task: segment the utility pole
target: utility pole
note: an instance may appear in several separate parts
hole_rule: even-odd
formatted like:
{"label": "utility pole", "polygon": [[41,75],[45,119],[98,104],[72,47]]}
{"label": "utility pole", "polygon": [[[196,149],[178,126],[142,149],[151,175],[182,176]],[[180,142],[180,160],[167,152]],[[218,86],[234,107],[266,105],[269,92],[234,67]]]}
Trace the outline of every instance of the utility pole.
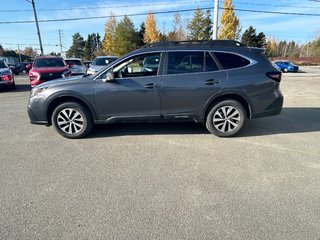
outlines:
{"label": "utility pole", "polygon": [[38,21],[36,10],[34,0],[25,0],[31,3],[33,8],[35,20],[37,29],[37,32],[39,40],[41,55],[45,54],[43,53],[43,49],[41,37],[40,32]]}
{"label": "utility pole", "polygon": [[20,50],[19,44],[18,43],[18,48],[19,56],[20,64],[22,62]]}
{"label": "utility pole", "polygon": [[60,50],[60,56],[62,56],[62,35],[61,37],[62,33],[62,30],[59,29],[59,36]]}
{"label": "utility pole", "polygon": [[217,40],[218,36],[218,20],[219,4],[219,0],[214,0],[214,22],[213,33],[213,37],[212,35],[213,40]]}

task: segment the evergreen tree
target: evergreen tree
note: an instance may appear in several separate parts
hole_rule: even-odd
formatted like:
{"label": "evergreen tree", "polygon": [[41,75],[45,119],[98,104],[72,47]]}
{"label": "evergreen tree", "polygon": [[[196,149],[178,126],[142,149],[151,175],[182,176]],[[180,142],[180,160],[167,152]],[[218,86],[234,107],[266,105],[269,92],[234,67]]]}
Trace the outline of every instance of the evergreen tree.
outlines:
{"label": "evergreen tree", "polygon": [[198,8],[194,11],[192,20],[187,24],[187,28],[189,32],[189,39],[192,40],[208,40],[211,38],[212,26],[211,28],[212,22],[210,16],[210,12],[209,10],[205,13],[201,10]]}
{"label": "evergreen tree", "polygon": [[4,54],[4,50],[1,44],[0,47],[0,56],[3,56]]}
{"label": "evergreen tree", "polygon": [[255,47],[257,44],[257,40],[256,29],[251,26],[247,29],[246,29],[242,36],[241,41],[244,45],[245,44],[250,47]]}
{"label": "evergreen tree", "polygon": [[144,46],[144,38],[145,28],[145,24],[143,21],[140,26],[140,28],[138,32],[139,42],[138,46],[140,47]]}
{"label": "evergreen tree", "polygon": [[262,32],[260,32],[257,36],[256,31],[256,29],[251,26],[247,29],[246,29],[242,36],[241,41],[243,43],[250,47],[255,47],[264,48],[267,46],[265,34]]}
{"label": "evergreen tree", "polygon": [[146,18],[145,25],[144,39],[144,43],[149,44],[149,43],[153,43],[159,41],[159,31],[157,30],[156,21],[155,17],[153,13],[149,13]]}
{"label": "evergreen tree", "polygon": [[134,50],[138,47],[139,43],[139,39],[138,32],[135,31],[133,22],[131,20],[128,16],[124,16],[124,17],[117,26],[115,30],[115,43],[116,43],[113,50],[115,55],[120,56],[121,56],[129,52]]}
{"label": "evergreen tree", "polygon": [[106,22],[104,30],[105,32],[104,38],[102,44],[102,49],[105,55],[114,55],[115,39],[115,32],[117,25],[117,23],[116,18],[115,18],[113,13],[111,13],[111,16],[107,22]]}
{"label": "evergreen tree", "polygon": [[68,51],[67,52],[67,56],[70,57],[83,58],[84,56],[84,50],[85,42],[82,36],[77,31],[72,37],[73,39],[72,44]]}
{"label": "evergreen tree", "polygon": [[220,24],[220,28],[218,38],[220,39],[231,40],[236,39],[238,33],[240,28],[239,21],[235,14],[233,5],[232,0],[224,0],[223,10],[222,12]]}

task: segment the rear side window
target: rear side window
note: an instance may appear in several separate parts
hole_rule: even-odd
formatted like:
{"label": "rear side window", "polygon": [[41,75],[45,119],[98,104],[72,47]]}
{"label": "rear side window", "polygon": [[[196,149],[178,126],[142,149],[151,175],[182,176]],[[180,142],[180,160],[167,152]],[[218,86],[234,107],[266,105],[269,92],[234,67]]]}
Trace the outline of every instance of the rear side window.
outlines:
{"label": "rear side window", "polygon": [[202,51],[196,52],[198,51],[191,51],[189,52],[169,52],[168,69],[168,74],[176,74],[191,73],[195,73],[209,71],[215,71],[219,69],[210,54]]}
{"label": "rear side window", "polygon": [[238,68],[246,66],[250,64],[250,61],[238,55],[230,53],[218,52],[214,52],[215,55],[219,61],[221,65],[224,69],[227,69]]}

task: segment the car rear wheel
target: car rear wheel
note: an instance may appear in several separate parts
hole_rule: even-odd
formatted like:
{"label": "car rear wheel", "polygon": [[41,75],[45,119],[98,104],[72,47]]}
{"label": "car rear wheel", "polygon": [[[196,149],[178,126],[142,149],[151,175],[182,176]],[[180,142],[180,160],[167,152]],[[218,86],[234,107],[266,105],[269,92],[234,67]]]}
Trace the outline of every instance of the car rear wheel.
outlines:
{"label": "car rear wheel", "polygon": [[213,134],[220,137],[230,137],[235,135],[239,133],[243,126],[245,122],[246,118],[245,111],[241,103],[234,100],[226,100],[220,102],[212,107],[207,116],[206,122],[206,126],[209,131]]}
{"label": "car rear wheel", "polygon": [[282,71],[284,72],[288,72],[288,69],[286,68]]}
{"label": "car rear wheel", "polygon": [[93,124],[92,118],[90,113],[86,108],[79,104],[74,102],[67,102],[61,104],[57,106],[53,112],[52,117],[52,122],[55,128],[59,134],[67,138],[73,138],[71,139],[80,138],[86,136],[92,130]]}

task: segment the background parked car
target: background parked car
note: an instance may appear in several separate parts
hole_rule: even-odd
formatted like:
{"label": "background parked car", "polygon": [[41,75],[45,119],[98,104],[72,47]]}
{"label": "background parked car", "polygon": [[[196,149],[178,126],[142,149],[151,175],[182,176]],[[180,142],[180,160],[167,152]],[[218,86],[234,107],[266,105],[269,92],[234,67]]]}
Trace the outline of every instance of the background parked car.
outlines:
{"label": "background parked car", "polygon": [[29,72],[29,78],[31,86],[33,87],[41,83],[52,80],[60,78],[67,77],[71,75],[71,71],[66,63],[63,58],[59,57],[46,56],[42,56],[35,59],[33,63],[32,68]]}
{"label": "background parked car", "polygon": [[30,65],[32,65],[32,62],[20,62],[22,63],[17,63],[19,66],[19,72],[23,74],[25,74],[29,72],[30,68],[27,67],[28,63]]}
{"label": "background parked car", "polygon": [[280,61],[274,61],[274,65],[275,64],[280,68],[282,72],[297,72],[299,71],[299,67],[298,66],[293,64],[292,62],[283,60],[278,60]]}
{"label": "background parked car", "polygon": [[87,74],[94,74],[109,64],[117,59],[117,57],[115,56],[99,56],[97,57],[96,57],[87,71]]}
{"label": "background parked car", "polygon": [[87,67],[85,66],[80,58],[67,58],[65,60],[68,65],[72,75],[82,75],[86,74],[87,70]]}
{"label": "background parked car", "polygon": [[15,89],[15,85],[14,78],[12,72],[9,67],[5,60],[1,60],[0,58],[0,85],[4,85],[4,86],[9,88],[10,89]]}

